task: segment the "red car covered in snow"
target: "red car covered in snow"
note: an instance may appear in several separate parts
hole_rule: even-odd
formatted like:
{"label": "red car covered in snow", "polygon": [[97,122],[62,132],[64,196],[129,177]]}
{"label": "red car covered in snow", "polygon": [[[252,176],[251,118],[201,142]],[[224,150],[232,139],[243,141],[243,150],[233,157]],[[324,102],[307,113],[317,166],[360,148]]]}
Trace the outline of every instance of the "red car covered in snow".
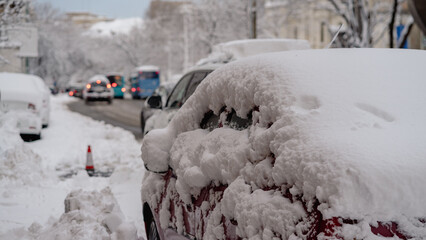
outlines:
{"label": "red car covered in snow", "polygon": [[426,82],[421,72],[426,61],[426,52],[382,49],[329,49],[317,50],[291,51],[261,55],[228,64],[211,73],[179,110],[166,128],[151,131],[145,136],[142,146],[142,158],[147,169],[142,186],[143,213],[148,239],[375,239],[379,238],[426,239],[426,187],[426,146],[426,94]]}

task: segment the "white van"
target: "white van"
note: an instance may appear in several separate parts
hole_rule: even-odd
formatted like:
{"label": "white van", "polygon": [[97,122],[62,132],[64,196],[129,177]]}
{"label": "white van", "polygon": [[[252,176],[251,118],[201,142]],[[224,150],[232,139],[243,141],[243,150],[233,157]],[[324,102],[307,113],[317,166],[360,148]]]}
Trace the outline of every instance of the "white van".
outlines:
{"label": "white van", "polygon": [[20,130],[20,134],[27,134],[34,135],[37,140],[41,137],[42,120],[43,115],[49,114],[49,109],[45,110],[43,103],[45,97],[39,86],[39,83],[36,83],[35,76],[31,75],[14,73],[0,73],[0,114],[10,113],[15,115],[17,119],[17,126]]}

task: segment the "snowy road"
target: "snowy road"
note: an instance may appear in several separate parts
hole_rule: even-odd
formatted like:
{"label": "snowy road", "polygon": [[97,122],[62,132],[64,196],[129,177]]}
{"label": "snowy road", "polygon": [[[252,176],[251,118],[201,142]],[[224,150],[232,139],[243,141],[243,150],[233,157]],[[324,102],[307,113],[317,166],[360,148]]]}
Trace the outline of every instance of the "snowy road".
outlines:
{"label": "snowy road", "polygon": [[[0,239],[104,239],[109,237],[113,239],[130,233],[139,238],[144,236],[140,190],[144,169],[140,156],[140,142],[128,131],[92,119],[69,110],[66,104],[78,100],[64,95],[51,98],[51,121],[48,129],[43,129],[41,140],[29,143],[21,141],[14,117],[7,114],[0,115]],[[92,149],[95,169],[115,169],[111,177],[107,178],[95,177],[90,178],[84,170],[88,144]],[[69,193],[72,201],[70,212],[65,213],[64,201]],[[60,176],[72,172],[77,173],[70,178],[61,180]]]}
{"label": "snowy road", "polygon": [[74,101],[68,104],[69,109],[73,111],[90,117],[96,120],[103,121],[107,123],[127,130],[133,133],[137,139],[141,139],[142,137],[140,125],[140,113],[142,106],[143,102],[142,100],[122,99],[114,99],[112,104],[110,106],[105,102],[92,102],[87,105],[83,101],[79,99],[78,101]]}

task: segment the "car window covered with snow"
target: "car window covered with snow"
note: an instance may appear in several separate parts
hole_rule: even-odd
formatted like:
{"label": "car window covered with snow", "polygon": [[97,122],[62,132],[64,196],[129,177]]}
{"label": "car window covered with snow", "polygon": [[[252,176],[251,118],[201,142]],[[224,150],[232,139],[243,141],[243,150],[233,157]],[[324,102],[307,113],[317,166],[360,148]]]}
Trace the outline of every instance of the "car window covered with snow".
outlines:
{"label": "car window covered with snow", "polygon": [[[383,223],[394,223],[398,230],[414,238],[426,238],[423,219],[426,219],[426,187],[426,162],[426,124],[426,82],[422,71],[426,56],[424,51],[372,49],[329,49],[325,50],[306,50],[266,54],[230,63],[213,72],[202,82],[165,129],[151,131],[145,138],[142,145],[142,158],[146,166],[154,166],[157,172],[172,171],[174,177],[165,190],[162,177],[152,172],[146,173],[143,185],[142,199],[161,214],[160,226],[183,226],[182,215],[173,218],[167,201],[160,203],[161,199],[172,199],[177,195],[184,206],[193,204],[194,199],[200,198],[205,189],[221,188],[225,189],[191,211],[205,214],[205,230],[193,230],[197,238],[224,238],[226,221],[235,223],[238,229],[236,233],[240,238],[273,238],[290,239],[307,238],[315,219],[334,221],[336,226],[340,224],[338,234],[342,239],[360,239],[377,237],[372,229]],[[215,229],[223,229],[219,235]],[[180,234],[186,229],[180,228]]]}

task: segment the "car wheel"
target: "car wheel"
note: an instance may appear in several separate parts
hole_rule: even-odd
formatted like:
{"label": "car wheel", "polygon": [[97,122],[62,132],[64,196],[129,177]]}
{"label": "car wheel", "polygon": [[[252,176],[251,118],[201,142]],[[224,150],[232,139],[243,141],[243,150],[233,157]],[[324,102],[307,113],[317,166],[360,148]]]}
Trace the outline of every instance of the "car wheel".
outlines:
{"label": "car wheel", "polygon": [[42,128],[47,128],[48,126],[48,124],[44,124],[43,123]]}
{"label": "car wheel", "polygon": [[85,102],[85,104],[88,105],[89,103],[88,99],[86,97]]}
{"label": "car wheel", "polygon": [[155,221],[152,219],[150,219],[147,225],[146,234],[147,232],[147,239],[150,240],[160,240],[160,239],[156,226]]}
{"label": "car wheel", "polygon": [[108,104],[112,104],[112,99],[108,99]]}

